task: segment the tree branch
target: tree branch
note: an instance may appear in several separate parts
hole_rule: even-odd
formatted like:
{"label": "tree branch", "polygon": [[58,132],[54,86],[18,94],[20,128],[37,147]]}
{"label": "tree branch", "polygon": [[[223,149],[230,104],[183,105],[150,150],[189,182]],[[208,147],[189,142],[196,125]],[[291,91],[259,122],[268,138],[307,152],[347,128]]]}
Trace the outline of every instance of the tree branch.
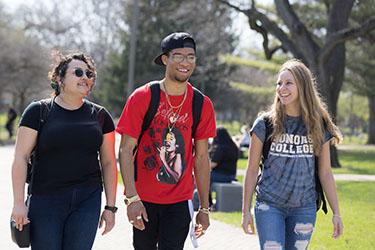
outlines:
{"label": "tree branch", "polygon": [[295,12],[291,6],[288,0],[274,0],[278,16],[282,19],[285,24],[289,29],[294,39],[294,43],[299,44],[299,48],[304,48],[304,50],[300,52],[304,54],[305,58],[309,58],[308,54],[309,55],[320,49],[316,42],[312,38],[311,34],[306,27],[300,20]]}
{"label": "tree branch", "polygon": [[[237,11],[242,13],[248,17],[249,21],[250,28],[260,33],[263,37],[263,46],[266,58],[271,59],[273,54],[279,49],[283,49],[285,51],[290,51],[293,55],[298,55],[297,57],[303,58],[303,54],[296,50],[297,48],[291,39],[289,39],[286,33],[279,27],[277,23],[272,21],[264,14],[258,11],[255,7],[254,1],[252,1],[252,7],[249,9],[243,9],[238,6],[232,4],[228,1],[224,0],[218,0],[222,3]],[[269,33],[276,37],[282,44],[272,48],[269,47],[269,42],[268,35]],[[261,23],[260,25],[257,23]]]}
{"label": "tree branch", "polygon": [[351,40],[364,35],[373,30],[375,30],[375,18],[370,18],[372,19],[369,19],[361,25],[357,27],[354,28],[341,30],[329,36],[327,36],[327,40],[324,46],[321,51],[321,55],[320,56],[323,61],[326,61],[333,50],[339,45],[349,40]]}

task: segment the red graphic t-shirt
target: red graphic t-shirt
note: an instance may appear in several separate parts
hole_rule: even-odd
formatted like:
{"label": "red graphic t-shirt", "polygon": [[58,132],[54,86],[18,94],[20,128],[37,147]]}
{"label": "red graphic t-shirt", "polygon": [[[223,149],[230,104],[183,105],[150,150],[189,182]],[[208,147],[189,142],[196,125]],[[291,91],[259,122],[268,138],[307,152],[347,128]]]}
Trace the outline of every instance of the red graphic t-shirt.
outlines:
{"label": "red graphic t-shirt", "polygon": [[[194,163],[192,151],[193,146],[192,139],[192,127],[193,123],[192,110],[193,88],[188,84],[186,98],[181,109],[176,108],[172,109],[167,102],[165,92],[160,90],[160,98],[159,107],[149,128],[143,135],[138,149],[137,162],[137,175],[136,188],[139,195],[142,200],[153,203],[164,204],[174,203],[191,199],[194,187],[193,176],[192,177]],[[145,84],[134,91],[128,100],[118,123],[116,130],[120,134],[124,133],[137,139],[141,132],[141,128],[143,120],[149,106],[151,98],[151,92],[149,86]],[[216,129],[214,112],[212,103],[208,97],[204,96],[204,100],[200,120],[195,133],[195,140],[207,139],[216,136]],[[184,100],[184,95],[176,96],[168,95],[172,106],[177,106]],[[173,113],[175,113],[176,120],[173,119]]]}

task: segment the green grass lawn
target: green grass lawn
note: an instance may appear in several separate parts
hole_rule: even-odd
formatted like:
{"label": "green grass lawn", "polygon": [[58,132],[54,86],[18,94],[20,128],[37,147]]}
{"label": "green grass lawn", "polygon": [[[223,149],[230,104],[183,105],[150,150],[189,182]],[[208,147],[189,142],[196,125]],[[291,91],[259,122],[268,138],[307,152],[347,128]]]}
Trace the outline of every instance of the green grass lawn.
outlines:
{"label": "green grass lawn", "polygon": [[[359,182],[340,181],[336,182],[342,218],[344,223],[344,235],[340,238],[336,240],[332,239],[331,237],[333,230],[332,220],[332,215],[331,211],[327,216],[321,211],[318,212],[317,221],[310,245],[309,249],[326,249],[331,250],[338,249],[373,249],[375,242],[375,232],[373,224],[375,220],[375,182]],[[210,215],[211,218],[230,224],[241,227],[241,213],[237,212],[229,213],[215,212]]]}
{"label": "green grass lawn", "polygon": [[342,167],[343,168],[337,168],[333,169],[333,173],[348,174],[362,174],[375,175],[375,146],[363,146],[354,148],[338,150],[339,157],[339,161]]}

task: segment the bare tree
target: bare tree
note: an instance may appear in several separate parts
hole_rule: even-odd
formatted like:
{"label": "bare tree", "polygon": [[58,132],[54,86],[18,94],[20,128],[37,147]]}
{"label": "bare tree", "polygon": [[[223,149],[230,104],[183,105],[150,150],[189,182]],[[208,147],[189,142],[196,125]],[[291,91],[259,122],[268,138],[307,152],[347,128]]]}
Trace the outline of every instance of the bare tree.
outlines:
{"label": "bare tree", "polygon": [[[219,0],[221,2],[239,12],[243,13],[248,17],[250,28],[260,33],[263,37],[263,48],[267,59],[270,59],[274,53],[280,49],[289,52],[307,64],[315,75],[317,79],[321,93],[324,97],[331,115],[335,118],[337,111],[337,104],[339,93],[343,83],[345,64],[345,42],[355,38],[366,34],[375,29],[375,17],[370,18],[357,27],[349,28],[348,23],[355,0],[315,1],[304,1],[294,2],[294,6],[287,0],[276,0],[274,1],[279,21],[272,20],[262,9],[256,6],[255,0],[251,0],[251,6],[247,7],[243,7],[239,4],[234,4],[235,1]],[[320,30],[315,30],[302,21],[303,17],[297,15],[298,13],[294,10],[299,6],[314,3],[323,5],[326,9],[325,26]],[[340,167],[337,156],[337,149],[331,146],[331,163],[332,167]],[[278,40],[278,44],[272,47],[269,38],[270,34],[271,35]]]}
{"label": "bare tree", "polygon": [[48,66],[48,59],[43,48],[39,45],[38,41],[29,38],[23,37],[21,32],[10,33],[5,41],[7,42],[6,46],[7,52],[3,54],[3,58],[4,62],[2,66],[6,69],[3,75],[2,75],[7,84],[5,87],[4,91],[12,95],[18,106],[18,110],[21,112],[32,99],[39,98],[42,93],[46,93],[49,89],[47,78]]}

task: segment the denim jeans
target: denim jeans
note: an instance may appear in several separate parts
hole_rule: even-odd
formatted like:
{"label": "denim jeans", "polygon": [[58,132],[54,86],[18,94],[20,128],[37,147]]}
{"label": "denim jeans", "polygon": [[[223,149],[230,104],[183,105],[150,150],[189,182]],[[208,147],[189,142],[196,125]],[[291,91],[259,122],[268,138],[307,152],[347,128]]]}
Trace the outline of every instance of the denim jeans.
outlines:
{"label": "denim jeans", "polygon": [[235,180],[236,176],[237,175],[229,175],[221,173],[215,171],[211,171],[210,176],[210,181],[211,183],[215,182],[226,183],[231,183],[231,181]]}
{"label": "denim jeans", "polygon": [[98,226],[101,207],[101,197],[102,187],[79,187],[56,194],[35,194],[31,196],[29,212],[29,216],[31,223],[31,249],[36,250],[88,250],[92,248]]}
{"label": "denim jeans", "polygon": [[315,225],[316,215],[316,203],[300,207],[290,208],[278,207],[265,202],[260,202],[256,201],[254,207],[255,219],[260,245],[262,250],[273,249],[287,250],[296,249],[298,250],[307,249]]}

